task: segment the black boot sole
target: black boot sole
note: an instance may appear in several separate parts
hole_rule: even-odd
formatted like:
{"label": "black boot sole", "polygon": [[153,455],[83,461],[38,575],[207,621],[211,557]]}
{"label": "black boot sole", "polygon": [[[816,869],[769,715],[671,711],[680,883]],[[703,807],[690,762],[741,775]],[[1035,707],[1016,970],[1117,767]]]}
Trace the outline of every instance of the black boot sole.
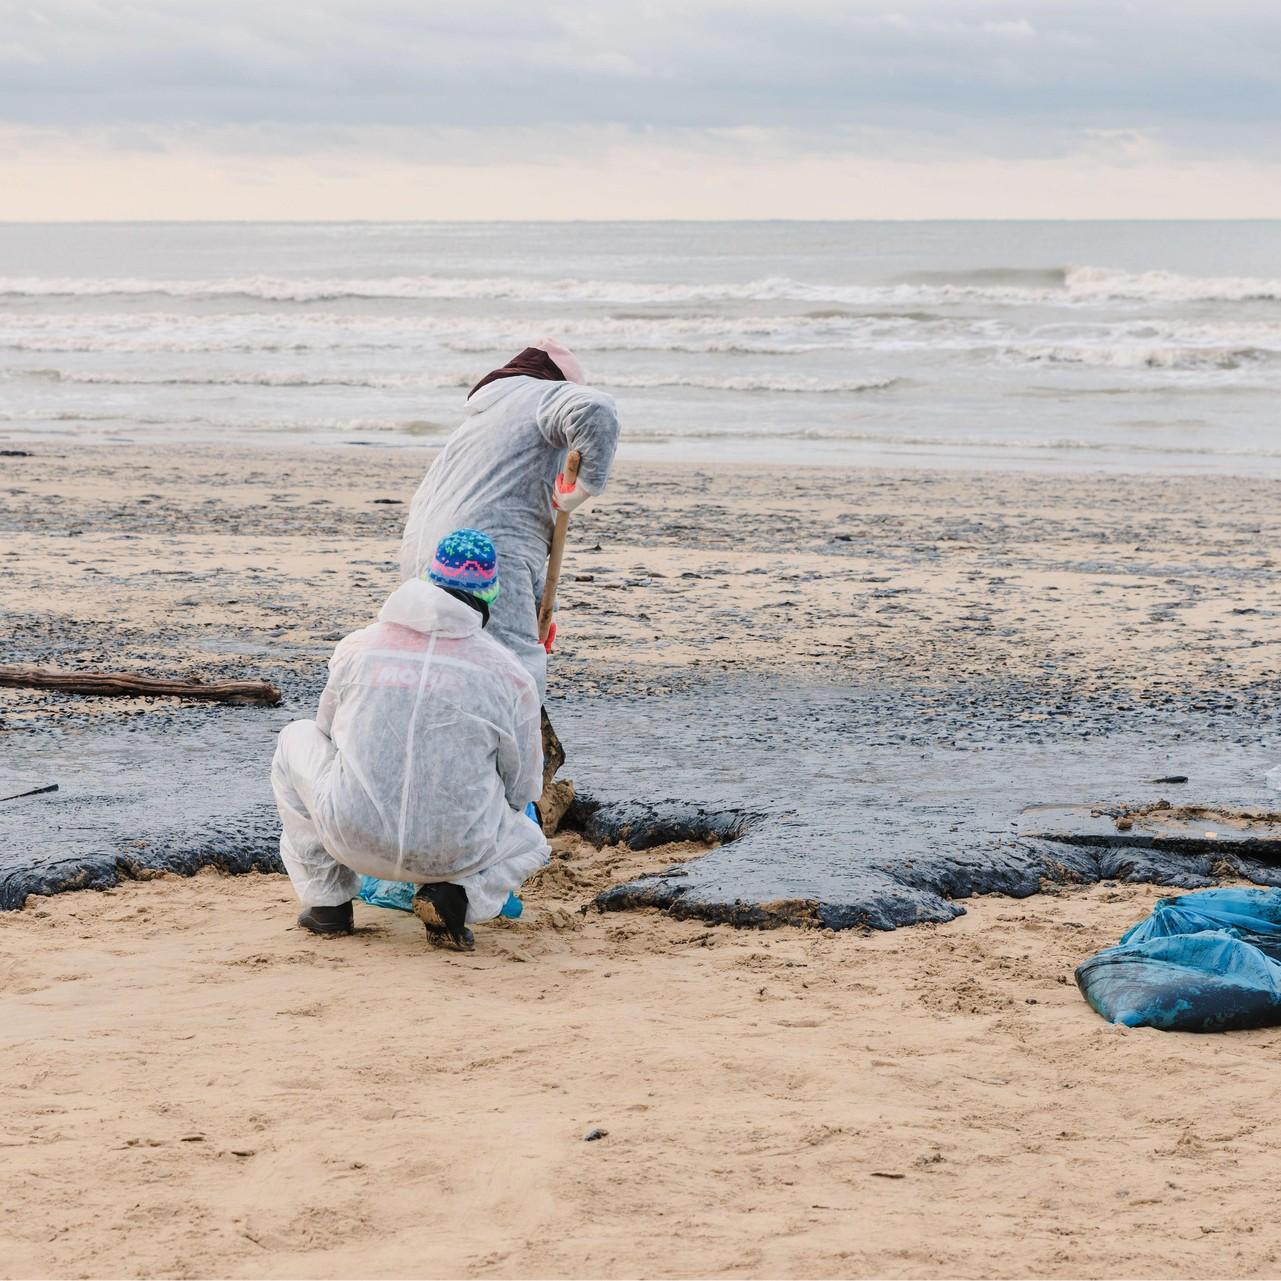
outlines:
{"label": "black boot sole", "polygon": [[465,923],[467,904],[466,892],[459,886],[442,882],[422,885],[415,894],[414,912],[423,923],[429,939],[437,943],[447,942],[460,951],[474,950],[474,936]]}

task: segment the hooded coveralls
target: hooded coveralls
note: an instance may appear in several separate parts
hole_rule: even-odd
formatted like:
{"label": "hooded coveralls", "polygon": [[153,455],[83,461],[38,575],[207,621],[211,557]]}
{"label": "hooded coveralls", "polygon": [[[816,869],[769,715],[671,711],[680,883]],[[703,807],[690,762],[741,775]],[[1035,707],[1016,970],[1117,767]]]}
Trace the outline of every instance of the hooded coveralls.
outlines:
{"label": "hooded coveralls", "polygon": [[618,441],[619,423],[612,397],[586,386],[519,376],[490,383],[468,398],[465,421],[451,436],[414,496],[401,547],[401,582],[413,581],[429,566],[437,540],[458,526],[485,530],[498,550],[503,589],[492,607],[489,633],[515,653],[535,682],[540,703],[545,697],[546,653],[539,641],[537,615],[554,521],[552,487],[570,449],[582,452],[581,482],[592,495],[604,491]]}
{"label": "hooded coveralls", "polygon": [[346,636],[334,651],[316,719],[293,722],[280,733],[271,775],[282,823],[281,858],[305,906],[336,906],[356,896],[362,874],[395,881],[452,882],[467,890],[469,923],[496,916],[509,895],[548,860],[549,848],[538,826],[522,812],[542,791],[540,704],[531,678],[508,650],[481,630],[480,614],[433,584],[418,579],[400,586],[383,606],[376,624]]}

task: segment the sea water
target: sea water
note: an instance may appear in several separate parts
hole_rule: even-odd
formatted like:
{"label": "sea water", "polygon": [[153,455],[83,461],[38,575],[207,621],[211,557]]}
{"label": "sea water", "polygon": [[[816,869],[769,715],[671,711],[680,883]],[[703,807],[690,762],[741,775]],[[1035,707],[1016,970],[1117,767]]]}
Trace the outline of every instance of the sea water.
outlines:
{"label": "sea water", "polygon": [[1281,222],[709,223],[0,224],[0,444],[74,441],[431,444],[452,431],[471,383],[528,342],[551,333],[578,350],[594,382],[618,398],[630,457],[806,464],[1071,467],[1167,471],[1281,472],[1276,393],[1281,389]]}

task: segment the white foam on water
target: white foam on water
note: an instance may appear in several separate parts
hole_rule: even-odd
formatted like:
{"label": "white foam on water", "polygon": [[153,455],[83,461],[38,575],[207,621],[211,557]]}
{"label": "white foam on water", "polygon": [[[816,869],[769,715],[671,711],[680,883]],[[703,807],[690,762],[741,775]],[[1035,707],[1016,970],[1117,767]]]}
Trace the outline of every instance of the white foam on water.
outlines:
{"label": "white foam on water", "polygon": [[617,393],[627,441],[712,441],[715,458],[777,445],[777,457],[871,457],[900,450],[955,459],[1036,454],[1051,465],[1195,467],[1197,457],[1268,459],[1277,440],[1272,402],[1281,377],[1281,229],[1268,224],[1203,229],[1152,224],[970,226],[800,225],[656,228],[651,235],[585,225],[568,238],[545,229],[426,226],[334,228],[209,227],[0,230],[0,422],[9,438],[23,431],[106,436],[135,427],[146,438],[331,439],[358,432],[386,445],[453,423],[472,382],[542,333],[556,333],[579,353],[597,385]]}
{"label": "white foam on water", "polygon": [[359,278],[295,278],[262,276],[202,279],[0,277],[0,297],[38,297],[166,296],[176,298],[242,298],[278,302],[311,303],[344,299],[493,300],[547,303],[669,304],[673,303],[787,301],[852,305],[939,303],[960,299],[1015,303],[1120,300],[1184,303],[1194,301],[1281,301],[1281,279],[1242,276],[1194,277],[1163,270],[1132,272],[1101,266],[1082,265],[1063,269],[996,269],[975,273],[958,273],[948,282],[863,285],[808,282],[785,276],[770,276],[744,283],[667,283],[565,278],[545,280],[508,276],[482,277],[420,275]]}
{"label": "white foam on water", "polygon": [[[0,313],[0,349],[27,351],[170,353],[336,350],[412,350],[430,342],[460,354],[486,354],[490,361],[535,339],[538,326],[508,317],[471,318],[359,316],[322,312],[260,313],[211,315],[143,312],[133,313],[38,315]],[[855,349],[914,336],[917,342],[952,326],[945,320],[924,321],[906,317],[717,316],[703,315],[649,319],[594,316],[562,321],[555,326],[559,337],[593,352],[652,351],[697,354],[803,355],[825,350]]]}
{"label": "white foam on water", "polygon": [[[82,385],[157,387],[253,387],[296,388],[348,387],[389,390],[470,388],[476,380],[475,372],[409,375],[311,374],[304,372],[254,372],[154,375],[143,372],[85,372],[46,368],[34,368],[4,371],[4,378]],[[609,378],[611,387],[630,389],[682,388],[734,392],[763,392],[828,394],[886,390],[900,380],[892,378],[826,381],[816,378],[749,376],[718,378],[696,375],[682,376],[656,373],[619,375]]]}
{"label": "white foam on water", "polygon": [[1238,276],[1218,277],[1192,277],[1161,270],[1133,273],[1101,267],[1082,266],[1071,269],[1066,276],[1065,287],[1070,297],[1079,300],[1112,299],[1164,302],[1226,301],[1231,302],[1260,301],[1281,301],[1281,280]]}
{"label": "white foam on water", "polygon": [[1203,346],[1183,347],[1125,344],[1107,346],[1082,344],[1053,346],[1013,345],[1003,349],[1002,354],[1008,360],[1029,364],[1078,365],[1094,368],[1179,371],[1229,371],[1265,364],[1281,356],[1281,351],[1252,347],[1215,347]]}

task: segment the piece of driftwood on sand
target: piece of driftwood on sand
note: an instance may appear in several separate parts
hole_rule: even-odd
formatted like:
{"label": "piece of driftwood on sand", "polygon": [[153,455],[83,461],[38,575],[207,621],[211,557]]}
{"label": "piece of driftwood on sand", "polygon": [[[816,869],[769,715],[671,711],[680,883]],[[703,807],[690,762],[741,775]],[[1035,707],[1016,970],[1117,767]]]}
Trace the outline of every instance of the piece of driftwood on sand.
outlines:
{"label": "piece of driftwood on sand", "polygon": [[197,679],[170,679],[141,676],[128,673],[62,672],[28,666],[0,666],[0,686],[55,690],[64,692],[93,695],[131,697],[167,696],[220,702],[277,705],[281,700],[280,689],[265,681],[221,681],[205,683]]}

